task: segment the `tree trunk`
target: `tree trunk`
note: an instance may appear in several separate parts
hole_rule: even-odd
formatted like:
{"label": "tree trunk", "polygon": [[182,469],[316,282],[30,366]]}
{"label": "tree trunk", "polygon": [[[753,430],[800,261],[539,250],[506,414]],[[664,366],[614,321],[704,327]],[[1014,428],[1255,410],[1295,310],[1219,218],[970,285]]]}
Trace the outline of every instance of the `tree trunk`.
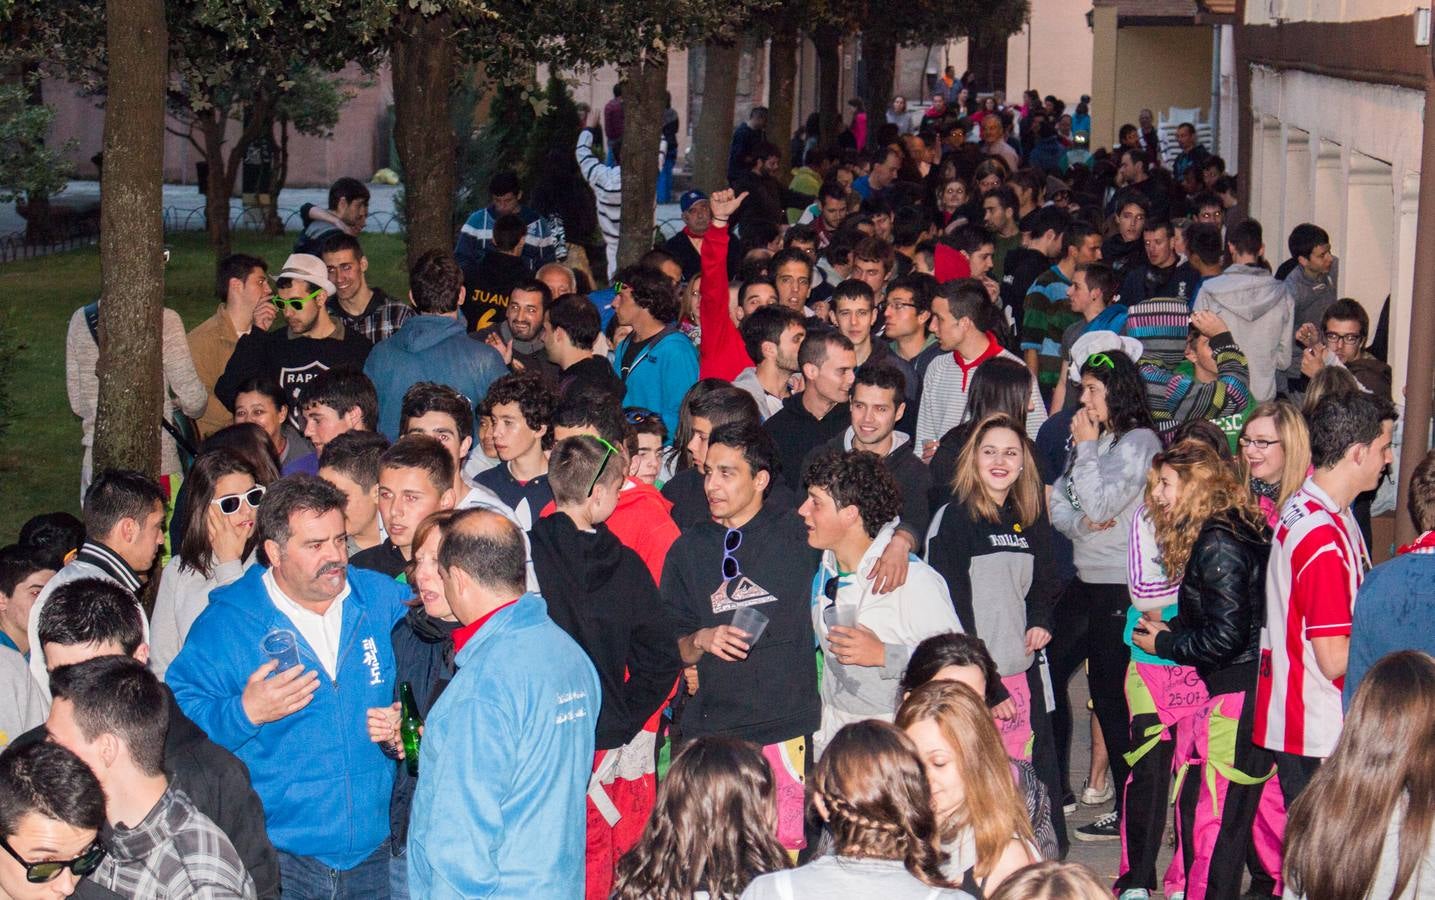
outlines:
{"label": "tree trunk", "polygon": [[692,154],[693,186],[709,193],[728,187],[727,171],[728,152],[731,142],[740,50],[734,42],[710,41],[703,45],[703,72],[701,106],[693,126]]}
{"label": "tree trunk", "polygon": [[104,125],[100,247],[102,292],[99,319],[98,404],[93,453],[94,471],[123,466],[154,475],[160,474],[159,420],[162,413],[163,385],[161,355],[163,284],[162,170],[167,59],[167,37],[164,0],[106,0],[106,20],[108,55],[107,101]]}
{"label": "tree trunk", "polygon": [[802,159],[791,159],[791,139],[795,130],[794,118],[798,39],[796,28],[787,24],[772,35],[769,55],[769,117],[768,134],[780,151],[782,172],[779,178],[786,185],[791,167],[803,165]]}
{"label": "tree trunk", "polygon": [[668,65],[666,49],[650,50],[645,59],[624,67],[624,125],[621,149],[622,190],[620,234],[618,261],[620,267],[634,263],[653,246],[654,217],[662,117],[666,107],[665,96]]}
{"label": "tree trunk", "polygon": [[840,50],[841,30],[833,26],[820,26],[811,32],[810,36],[816,52],[818,73],[818,107],[821,123],[820,147],[835,148],[837,136],[841,128],[840,98]]}
{"label": "tree trunk", "polygon": [[886,121],[885,114],[891,100],[895,75],[897,46],[894,35],[885,28],[865,29],[862,35],[865,83],[862,87],[862,96],[867,114],[867,141],[869,147],[876,147],[879,126]]}
{"label": "tree trunk", "polygon": [[448,12],[427,16],[415,11],[405,12],[391,51],[395,113],[394,138],[404,175],[404,204],[407,234],[407,262],[411,267],[423,253],[436,249],[451,251],[454,243],[455,144],[450,113],[450,98],[455,79],[455,48],[452,42],[452,22]]}
{"label": "tree trunk", "polygon": [[289,156],[288,152],[290,133],[290,123],[286,117],[279,121],[280,135],[276,150],[273,180],[270,186],[269,201],[264,211],[265,219],[265,233],[271,236],[281,236],[284,231],[284,224],[278,212],[278,199],[287,183],[288,160]]}
{"label": "tree trunk", "polygon": [[222,110],[212,109],[199,116],[198,123],[206,164],[206,202],[205,206],[206,228],[211,247],[217,259],[222,259],[231,252],[230,215],[230,203],[231,183],[225,180],[226,169],[223,150],[224,134],[227,117]]}

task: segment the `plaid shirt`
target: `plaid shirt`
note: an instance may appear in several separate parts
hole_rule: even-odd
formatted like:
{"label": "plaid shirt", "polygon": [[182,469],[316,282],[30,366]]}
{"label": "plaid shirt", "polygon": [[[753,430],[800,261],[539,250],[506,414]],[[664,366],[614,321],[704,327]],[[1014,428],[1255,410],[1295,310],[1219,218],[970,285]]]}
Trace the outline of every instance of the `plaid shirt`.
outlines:
{"label": "plaid shirt", "polygon": [[208,818],[197,810],[181,789],[171,786],[141,823],[133,828],[121,826],[109,830],[104,839],[108,854],[91,878],[95,884],[123,896],[156,900],[167,898],[242,898],[252,900],[256,897],[256,888],[228,837]]}
{"label": "plaid shirt", "polygon": [[372,288],[371,300],[363,312],[353,316],[343,309],[336,296],[329,298],[327,306],[330,315],[342,320],[346,326],[362,334],[375,344],[390,337],[411,317],[417,313],[413,308],[389,295],[380,288]]}

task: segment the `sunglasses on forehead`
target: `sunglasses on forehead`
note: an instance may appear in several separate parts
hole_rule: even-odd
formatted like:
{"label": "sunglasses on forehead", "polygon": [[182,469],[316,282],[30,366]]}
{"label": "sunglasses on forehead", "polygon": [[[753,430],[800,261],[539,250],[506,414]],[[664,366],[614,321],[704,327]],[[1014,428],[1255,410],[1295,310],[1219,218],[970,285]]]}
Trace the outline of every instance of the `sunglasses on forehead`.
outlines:
{"label": "sunglasses on forehead", "polygon": [[603,438],[598,436],[590,436],[595,440],[602,444],[606,449],[600,465],[595,474],[587,490],[587,496],[591,497],[598,481],[601,479],[608,465],[610,459],[619,452],[617,448],[612,444]]}

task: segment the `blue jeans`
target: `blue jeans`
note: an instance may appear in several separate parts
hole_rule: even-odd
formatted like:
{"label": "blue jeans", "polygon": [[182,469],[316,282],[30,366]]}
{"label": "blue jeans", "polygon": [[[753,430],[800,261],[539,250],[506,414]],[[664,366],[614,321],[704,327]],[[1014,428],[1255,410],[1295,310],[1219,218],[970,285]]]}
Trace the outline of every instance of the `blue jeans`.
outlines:
{"label": "blue jeans", "polygon": [[278,852],[282,889],[285,900],[386,900],[390,897],[389,859],[391,855],[387,838],[378,848],[359,864],[348,870],[336,870],[312,857],[296,856],[282,851]]}
{"label": "blue jeans", "polygon": [[408,888],[407,855],[406,847],[401,847],[397,853],[390,856],[389,863],[389,880],[390,900],[411,900]]}
{"label": "blue jeans", "polygon": [[661,204],[671,203],[672,183],[675,159],[665,158],[657,178],[656,203]]}

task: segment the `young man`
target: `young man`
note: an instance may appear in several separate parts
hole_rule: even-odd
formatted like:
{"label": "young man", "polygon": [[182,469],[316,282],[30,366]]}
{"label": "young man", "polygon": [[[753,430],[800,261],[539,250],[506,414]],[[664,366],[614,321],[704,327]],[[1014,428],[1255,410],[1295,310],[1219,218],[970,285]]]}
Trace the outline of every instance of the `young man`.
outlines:
{"label": "young man", "polygon": [[12,544],[0,550],[0,647],[7,648],[27,658],[30,651],[28,624],[30,611],[45,586],[56,573],[48,554],[38,548]]}
{"label": "young man", "polygon": [[[1288,240],[1288,247],[1291,256],[1290,271],[1284,274],[1283,281],[1292,299],[1291,346],[1309,347],[1319,343],[1319,332],[1315,330],[1322,320],[1326,310],[1337,298],[1338,261],[1331,252],[1331,241],[1325,230],[1311,223],[1303,223],[1293,228]],[[1295,358],[1285,370],[1284,377],[1287,381],[1299,378],[1301,359]]]}
{"label": "young man", "polygon": [[1194,171],[1199,175],[1211,154],[1204,145],[1199,144],[1195,127],[1190,122],[1183,122],[1176,128],[1176,141],[1182,151],[1173,163],[1172,174],[1178,183],[1182,181],[1188,171]]}
{"label": "young man", "polygon": [[[343,493],[318,478],[299,475],[271,483],[259,512],[258,537],[269,565],[252,565],[240,580],[212,592],[208,608],[199,616],[166,676],[182,710],[214,740],[244,761],[264,806],[266,828],[277,850],[285,897],[365,898],[386,895],[389,870],[389,802],[394,764],[369,737],[365,723],[370,710],[389,707],[393,699],[395,666],[389,632],[406,611],[413,590],[386,576],[348,566]],[[301,663],[284,667],[280,656],[265,656],[264,645],[281,638]]]}
{"label": "young man", "polygon": [[[943,285],[932,303],[932,329],[944,354],[931,362],[925,376],[921,405],[918,414],[913,451],[919,456],[929,458],[940,438],[965,418],[971,374],[982,362],[999,355],[1021,362],[1015,355],[1003,349],[989,326],[994,315],[986,290],[979,281],[967,279]],[[1046,408],[1034,379],[1027,421],[1027,433],[1034,438],[1046,418]]]}
{"label": "young man", "polygon": [[560,253],[566,257],[566,248],[553,232],[549,220],[521,203],[523,196],[518,174],[510,170],[496,172],[489,182],[490,205],[472,213],[462,228],[452,255],[463,271],[465,284],[475,284],[478,263],[492,247],[495,224],[499,216],[516,214],[526,226],[526,235],[523,242],[523,255],[530,271],[535,271],[545,264],[558,261]]}
{"label": "young man", "polygon": [[123,896],[166,898],[209,896],[256,898],[256,885],[227,835],[169,780],[164,768],[169,706],[164,688],[141,661],[122,655],[108,655],[57,668],[51,677],[54,699],[46,727],[50,738],[88,763],[104,792],[109,830],[106,838],[107,854],[91,878],[94,884]]}
{"label": "young man", "polygon": [[478,264],[472,281],[466,281],[467,301],[462,308],[470,332],[486,334],[506,318],[506,310],[511,293],[518,284],[533,277],[533,271],[522,255],[524,245],[525,227],[523,220],[515,214],[504,214],[494,222],[491,245]]}
{"label": "young man", "polygon": [[657,488],[663,462],[663,448],[669,439],[661,417],[650,412],[630,408],[623,411],[626,422],[624,445],[630,460],[628,474],[634,480]]}
{"label": "young man", "polygon": [[557,298],[549,306],[542,328],[542,339],[548,359],[560,369],[558,383],[560,396],[566,396],[573,391],[595,391],[613,396],[614,403],[620,402],[627,388],[614,372],[610,362],[594,353],[594,343],[601,332],[600,314],[584,295],[571,293]]}
{"label": "young man", "polygon": [[914,421],[917,404],[917,376],[911,365],[894,353],[884,341],[874,338],[873,333],[877,318],[874,290],[867,281],[850,279],[839,284],[834,290],[832,300],[833,317],[838,329],[853,345],[856,365],[860,366],[868,364],[892,368],[902,375],[906,391],[904,401],[910,411],[910,419],[903,422],[904,430],[910,433]]}
{"label": "young man", "polygon": [[769,264],[777,290],[779,304],[801,315],[808,315],[807,305],[813,284],[814,266],[812,258],[802,251],[790,247],[774,255]]}
{"label": "young man", "polygon": [[1024,315],[1024,300],[1037,278],[1063,257],[1065,250],[1065,234],[1072,224],[1072,218],[1065,211],[1053,206],[1043,206],[1020,219],[1021,245],[1008,252],[1000,287],[1000,304],[1011,312],[1012,322],[1020,323]]}
{"label": "young man", "polygon": [[501,320],[497,328],[489,330],[486,334],[475,333],[475,337],[482,337],[491,348],[495,349],[512,372],[531,371],[556,384],[559,376],[559,368],[549,360],[544,347],[542,331],[547,309],[553,298],[545,283],[536,279],[527,279],[516,286],[509,295],[505,318]]}
{"label": "young man", "polygon": [[433,249],[419,258],[409,272],[409,297],[417,314],[409,319],[392,338],[375,347],[364,366],[364,372],[375,385],[379,408],[378,428],[393,441],[400,435],[400,408],[407,391],[417,382],[428,381],[450,386],[469,399],[470,415],[495,380],[507,372],[499,352],[483,342],[469,339],[457,310],[464,295],[461,271],[448,253]]}
{"label": "young man", "polygon": [[472,482],[465,472],[465,459],[481,453],[473,437],[473,418],[468,399],[449,386],[430,382],[417,382],[406,392],[401,409],[400,435],[424,435],[436,439],[453,460],[453,475],[452,488],[455,500],[454,507],[461,509],[476,507],[491,508],[512,519],[513,511],[490,489]]}
{"label": "young man", "polygon": [[807,334],[806,324],[801,315],[783,306],[770,306],[758,309],[743,320],[740,329],[746,350],[754,365],[742,370],[731,383],[752,395],[764,420],[776,414],[790,395],[793,377],[800,369],[799,358],[800,348]]}
{"label": "young man", "polygon": [[883,321],[883,336],[893,354],[909,364],[916,375],[916,392],[919,400],[922,379],[930,362],[941,353],[935,338],[930,333],[931,303],[938,285],[932,276],[920,273],[913,273],[893,280],[888,286]]}
{"label": "young man", "polygon": [[331,317],[326,306],[327,298],[336,292],[323,261],[316,256],[296,254],[287,259],[276,281],[277,293],[273,300],[284,316],[287,327],[279,332],[253,331],[239,339],[234,351],[213,391],[228,408],[233,409],[238,386],[254,376],[266,375],[275,379],[289,398],[290,422],[297,428],[302,427],[303,397],[318,374],[341,366],[361,370],[372,346],[368,339]]}
{"label": "young man", "polygon": [[591,790],[587,807],[587,897],[606,898],[611,892],[616,862],[637,840],[656,799],[655,731],[646,728],[671,692],[681,667],[674,629],[648,567],[603,524],[618,506],[626,482],[622,453],[604,438],[582,435],[559,439],[550,458],[550,478],[557,510],[536,522],[530,535],[533,564],[550,617],[584,649],[596,669],[603,693],[596,728],[594,771],[597,792],[608,802],[596,805]]}
{"label": "young man", "polygon": [[[734,386],[728,389],[720,386],[710,391],[695,394],[686,405],[692,435],[682,450],[687,450],[690,465],[675,472],[662,487],[662,496],[672,503],[671,515],[681,531],[694,525],[711,519],[704,487],[703,467],[712,431],[723,425],[741,422],[762,425],[762,419],[756,403],[748,393]],[[769,492],[783,495],[782,500],[792,501],[793,496],[780,479]]]}
{"label": "young man", "polygon": [[798,355],[799,367],[804,379],[804,389],[783,401],[783,408],[766,420],[763,425],[777,447],[782,481],[794,494],[800,490],[802,462],[813,449],[841,434],[849,423],[848,404],[856,366],[855,355],[851,341],[839,331],[823,330],[809,335],[802,342]]}
{"label": "young man", "polygon": [[1122,278],[1129,269],[1140,266],[1144,260],[1143,228],[1150,214],[1150,204],[1143,193],[1128,189],[1119,192],[1113,201],[1116,231],[1107,237],[1101,247],[1101,260],[1107,263]]}
{"label": "young man", "polygon": [[992,276],[999,284],[1004,276],[1006,256],[1021,245],[1020,219],[1018,214],[1019,204],[1014,190],[1007,184],[986,193],[982,199],[982,205],[984,225],[992,237],[994,246]]}
{"label": "young man", "polygon": [[304,227],[295,242],[292,253],[319,256],[323,240],[330,234],[341,233],[356,235],[362,232],[367,221],[370,192],[364,183],[355,178],[345,176],[336,180],[329,189],[326,209],[321,209],[311,204],[304,204],[300,209],[300,217]]}
{"label": "young man", "polygon": [[[265,830],[254,826],[264,815],[261,801],[251,785],[250,775],[238,758],[209,739],[202,730],[181,711],[170,688],[163,687],[164,703],[168,709],[168,726],[164,739],[164,772],[171,785],[183,791],[199,811],[210,818],[226,834],[253,880],[260,898],[267,900],[280,896],[280,878],[277,854]],[[83,579],[57,588],[39,624],[39,639],[54,670],[104,656],[127,658],[144,665],[150,661],[150,646],[145,642],[143,613],[123,588],[97,579]],[[16,744],[48,741],[49,735],[41,726],[17,738]]]}
{"label": "young man", "polygon": [[987,290],[990,298],[994,304],[999,298],[1000,286],[991,276],[995,246],[992,236],[984,228],[974,225],[966,225],[957,229],[936,245],[934,252],[934,275],[940,285],[956,279],[971,278],[979,280]]}
{"label": "young man", "polygon": [[587,655],[548,615],[543,598],[527,590],[524,534],[508,520],[485,510],[459,512],[445,529],[438,561],[449,606],[463,626],[453,634],[457,673],[428,713],[422,747],[421,771],[411,811],[408,846],[408,882],[413,897],[580,897],[584,892],[585,796],[589,790],[595,744],[594,728],[600,714],[600,681]]}
{"label": "young man", "polygon": [[[808,462],[803,479],[807,496],[798,511],[805,525],[808,545],[823,552],[821,567],[812,582],[811,620],[823,651],[822,724],[814,739],[818,754],[844,724],[870,718],[890,720],[892,716],[892,682],[900,677],[916,644],[935,634],[961,631],[945,582],[931,567],[912,556],[904,584],[880,594],[864,575],[879,560],[895,537],[894,521],[902,510],[902,490],[883,461],[866,452],[825,448]],[[902,543],[904,558],[911,548]]]}
{"label": "young man", "polygon": [[1321,342],[1303,351],[1300,370],[1305,377],[1312,377],[1327,365],[1339,364],[1347,369],[1366,390],[1386,399],[1392,399],[1392,381],[1391,366],[1364,351],[1369,335],[1369,315],[1358,301],[1344,297],[1330,305],[1323,314],[1320,325]]}
{"label": "young man", "polygon": [[1273,278],[1260,264],[1264,249],[1261,224],[1254,219],[1248,219],[1228,229],[1226,241],[1231,263],[1220,276],[1204,280],[1196,297],[1192,311],[1211,310],[1231,326],[1233,339],[1245,353],[1249,367],[1251,392],[1258,403],[1274,398],[1277,388],[1277,373],[1288,368],[1292,355],[1293,320],[1294,310],[1292,297],[1285,285]]}
{"label": "young man", "polygon": [[1138,303],[1128,304],[1121,297],[1121,304],[1129,309],[1120,333],[1139,339],[1143,348],[1143,358],[1152,359],[1169,370],[1181,367],[1185,359],[1191,309],[1196,295],[1206,281],[1221,274],[1225,244],[1218,226],[1199,222],[1186,226],[1185,239],[1189,263],[1198,276],[1192,293],[1184,299],[1166,296],[1153,296]]}
{"label": "young man", "polygon": [[1281,791],[1289,808],[1335,746],[1342,724],[1341,690],[1348,663],[1353,603],[1371,561],[1349,506],[1358,494],[1377,487],[1383,468],[1391,463],[1391,439],[1396,412],[1389,402],[1365,393],[1336,394],[1322,398],[1309,415],[1313,473],[1284,506],[1275,532],[1266,580],[1266,617],[1260,640],[1261,656],[1254,708],[1253,742],[1274,752]]}
{"label": "young man", "polygon": [[1233,451],[1246,417],[1255,405],[1249,389],[1249,374],[1244,355],[1231,336],[1228,326],[1214,313],[1203,311],[1191,315],[1185,356],[1193,374],[1167,368],[1154,359],[1143,357],[1140,362],[1142,376],[1146,383],[1148,404],[1159,432],[1166,438],[1184,423],[1199,419],[1215,422],[1227,436]]}
{"label": "young man", "polygon": [[892,244],[880,238],[870,237],[857,242],[852,251],[852,278],[865,284],[871,291],[874,299],[883,296],[885,286],[894,266],[894,250]]}
{"label": "young man", "polygon": [[1176,252],[1174,244],[1174,228],[1168,220],[1149,220],[1144,224],[1142,232],[1145,254],[1145,263],[1132,267],[1124,274],[1120,291],[1121,303],[1128,306],[1156,297],[1173,297],[1189,304],[1194,300],[1200,276],[1189,263],[1182,261]]}
{"label": "young man", "polygon": [[301,419],[304,438],[314,447],[313,453],[284,465],[283,474],[317,474],[324,448],[338,436],[353,431],[373,432],[377,422],[378,410],[377,394],[373,383],[357,369],[342,367],[321,372],[306,389]]}
{"label": "young man", "polygon": [[413,555],[412,540],[418,526],[430,513],[454,507],[454,459],[438,439],[419,434],[405,436],[382,452],[378,459],[377,507],[387,536],[383,542],[355,554],[351,561],[355,567],[378,571],[396,579],[403,575]]}
{"label": "young man", "polygon": [[[1102,254],[1099,235],[1085,223],[1075,222],[1068,227],[1063,236],[1061,258],[1035,279],[1023,302],[1023,316],[1020,326],[1020,344],[1026,363],[1036,378],[1044,399],[1051,402],[1056,389],[1061,382],[1062,344],[1066,330],[1083,318],[1072,307],[1070,292],[1077,268],[1099,261]],[[1112,290],[1104,295],[1104,302],[1111,305],[1117,298]],[[1051,408],[1059,408],[1054,402]]]}
{"label": "young man", "polygon": [[1121,332],[1127,308],[1115,302],[1117,295],[1115,273],[1102,263],[1091,263],[1078,266],[1071,276],[1071,283],[1068,287],[1067,298],[1071,312],[1080,318],[1066,327],[1061,336],[1056,388],[1053,393],[1050,405],[1050,410],[1062,410],[1079,406],[1080,384],[1071,378],[1072,347],[1083,334],[1096,331]]}
{"label": "young man", "polygon": [[887,147],[879,150],[873,160],[869,173],[854,180],[852,188],[864,201],[885,199],[891,187],[897,182],[901,161],[901,155],[895,147]]}
{"label": "young man", "polygon": [[388,440],[375,432],[351,431],[337,437],[327,446],[321,456],[317,471],[318,476],[342,492],[345,497],[344,512],[348,551],[352,555],[380,546],[386,536],[379,517],[378,494],[379,458],[388,446]]}
{"label": "young man", "polygon": [[[86,538],[77,555],[51,578],[37,596],[29,614],[27,629],[30,651],[30,671],[45,697],[49,698],[48,664],[39,637],[39,623],[49,597],[64,584],[86,578],[98,578],[117,584],[129,593],[137,606],[139,593],[163,544],[166,495],[151,478],[130,470],[106,470],[97,477],[86,492],[83,510]],[[148,641],[148,620],[141,614],[144,636]]]}
{"label": "young man", "polygon": [[691,341],[675,328],[679,313],[676,285],[659,271],[640,267],[631,267],[618,273],[617,282],[622,285],[613,298],[614,313],[620,325],[630,326],[632,332],[615,348],[612,366],[627,388],[621,405],[642,407],[660,413],[671,434],[676,432],[682,400],[687,391],[698,379],[698,354]]}
{"label": "young man", "polygon": [[[66,897],[73,893],[83,878],[91,874],[104,858],[104,848],[97,836],[105,824],[105,797],[92,770],[74,754],[55,743],[40,741],[22,747],[10,748],[0,755],[0,841],[12,852],[0,854],[0,895],[10,898]],[[67,862],[37,884],[31,866],[62,860]]]}
{"label": "young man", "polygon": [[321,255],[329,277],[335,286],[335,293],[328,298],[327,309],[331,315],[375,344],[390,338],[415,313],[411,307],[377,287],[372,287],[367,283],[368,260],[357,237],[343,233],[334,233],[326,237],[321,246]]}
{"label": "young man", "polygon": [[479,475],[475,483],[494,492],[515,514],[525,530],[529,530],[543,508],[553,497],[547,478],[548,465],[546,452],[553,445],[552,422],[556,399],[549,385],[536,375],[524,373],[505,376],[494,383],[484,402],[484,414],[492,417],[494,424],[494,446],[501,464]]}
{"label": "young man", "polygon": [[809,206],[799,218],[797,224],[811,225],[816,235],[816,250],[825,250],[829,245],[834,235],[846,219],[850,211],[847,200],[848,189],[834,179],[826,179],[819,188],[816,202]]}
{"label": "young man", "polygon": [[272,376],[258,375],[237,384],[234,405],[234,424],[254,423],[263,429],[280,460],[280,470],[314,453],[313,446],[291,422],[289,416],[289,397]]}
{"label": "young man", "polygon": [[[776,447],[761,426],[748,422],[715,427],[704,460],[705,488],[712,519],[689,528],[672,547],[660,589],[677,627],[679,652],[685,664],[696,664],[699,688],[689,699],[682,722],[685,740],[715,733],[761,744],[778,781],[777,834],[784,847],[794,850],[804,847],[802,779],[810,758],[810,739],[821,724],[810,597],[819,554],[807,544],[800,521],[789,507],[764,501],[778,464]],[[749,609],[762,613],[769,621],[759,637],[733,627],[734,614]]]}
{"label": "young man", "polygon": [[202,439],[230,424],[234,417],[212,393],[240,338],[256,328],[266,332],[278,313],[269,299],[273,292],[267,276],[267,264],[260,258],[243,254],[231,254],[220,261],[217,267],[215,288],[219,306],[214,314],[188,333],[187,339],[195,370],[210,394],[205,410],[197,423]]}

